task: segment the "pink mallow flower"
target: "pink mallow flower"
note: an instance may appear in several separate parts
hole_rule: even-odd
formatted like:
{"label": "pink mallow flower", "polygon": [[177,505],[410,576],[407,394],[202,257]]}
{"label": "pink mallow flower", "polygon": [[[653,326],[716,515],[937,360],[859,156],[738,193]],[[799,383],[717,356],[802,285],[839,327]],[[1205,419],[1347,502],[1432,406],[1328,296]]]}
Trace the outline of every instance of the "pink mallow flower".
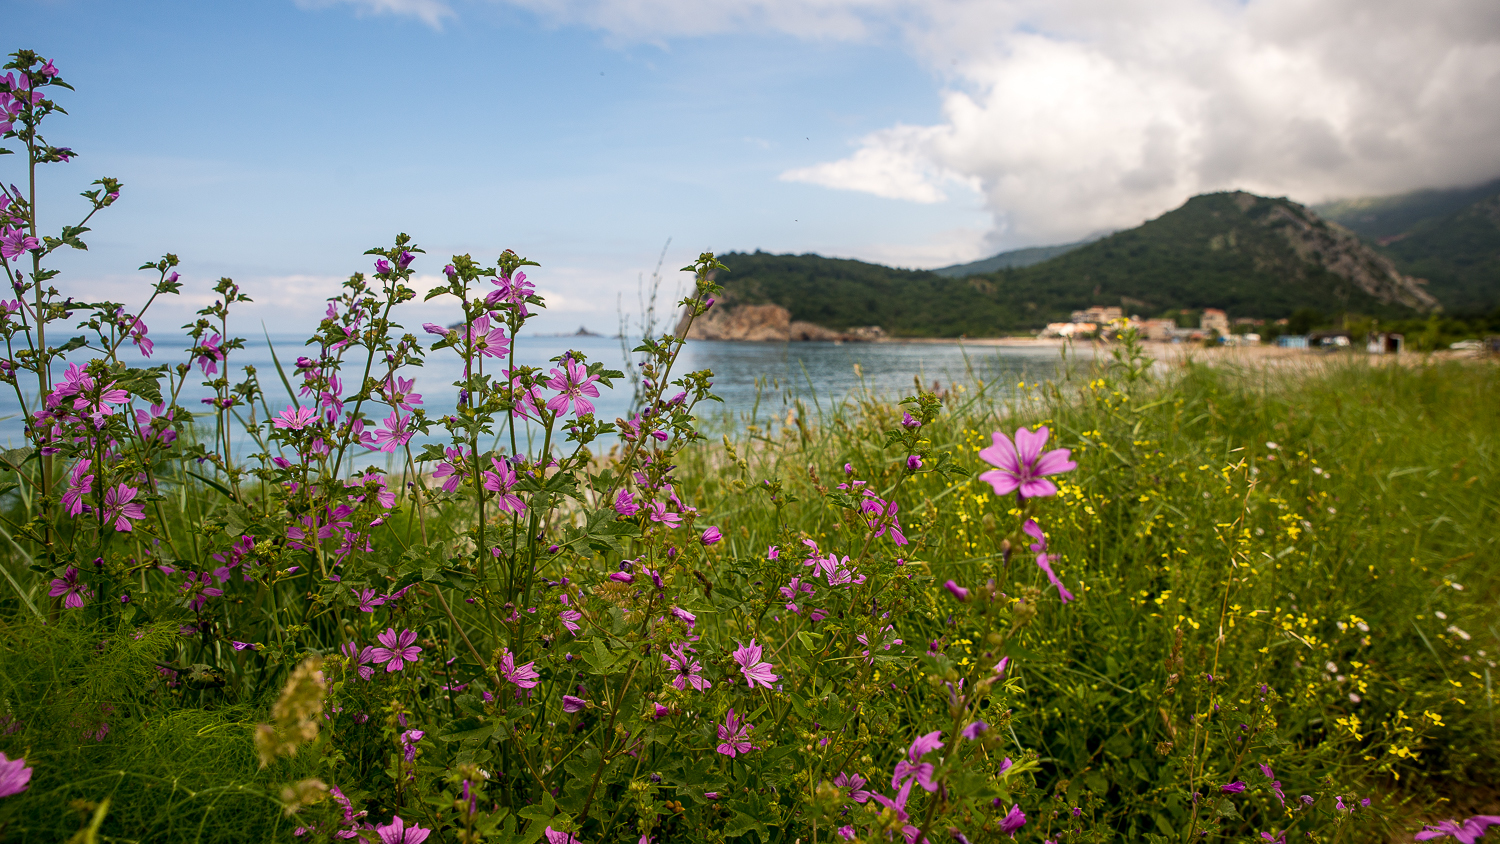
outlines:
{"label": "pink mallow flower", "polygon": [[105,508],[102,521],[107,524],[112,522],[116,532],[131,532],[133,528],[130,522],[134,520],[143,520],[145,516],[143,504],[133,501],[139,490],[120,484],[106,493]]}
{"label": "pink mallow flower", "polygon": [[497,667],[500,677],[523,689],[531,689],[537,685],[540,675],[534,669],[535,661],[519,666],[515,665],[514,656],[506,649],[502,649],[502,656]]}
{"label": "pink mallow flower", "polygon": [[923,789],[929,792],[935,791],[937,786],[931,779],[934,769],[933,765],[919,761],[923,756],[944,746],[941,740],[942,731],[930,732],[916,739],[908,749],[907,759],[899,761],[894,769],[891,784],[891,788],[899,788],[903,782],[914,778]]}
{"label": "pink mallow flower", "polygon": [[690,648],[683,642],[669,644],[669,653],[662,655],[662,659],[675,674],[671,682],[674,687],[684,692],[690,684],[697,691],[702,692],[710,689],[713,684],[701,675],[703,665],[690,654]]}
{"label": "pink mallow flower", "polygon": [[754,727],[744,722],[731,707],[727,713],[723,724],[718,725],[718,737],[721,743],[716,747],[717,752],[732,758],[755,749],[748,737],[748,731]]}
{"label": "pink mallow flower", "polygon": [[0,751],[0,798],[11,796],[27,790],[34,769],[27,766],[24,757],[19,757],[13,760],[8,758],[4,753]]}
{"label": "pink mallow flower", "polygon": [[400,410],[392,410],[392,414],[381,422],[382,428],[375,433],[372,447],[380,451],[388,453],[394,452],[411,440],[414,432],[407,430],[409,418],[403,418],[400,414]]}
{"label": "pink mallow flower", "polygon": [[84,498],[91,494],[95,475],[88,473],[93,461],[84,458],[74,465],[69,473],[68,487],[61,498],[66,512],[71,516],[77,517],[85,507]]}
{"label": "pink mallow flower", "polygon": [[1022,427],[1017,429],[1014,441],[997,431],[992,434],[992,445],[978,452],[981,459],[999,468],[978,475],[979,479],[990,483],[997,495],[1005,495],[1015,491],[1023,498],[1045,497],[1057,494],[1057,486],[1043,476],[1075,470],[1078,464],[1069,459],[1070,450],[1058,449],[1043,453],[1042,449],[1050,434],[1049,429],[1044,426],[1034,432]]}
{"label": "pink mallow flower", "polygon": [[584,396],[596,398],[601,394],[593,382],[598,381],[601,376],[588,374],[587,369],[580,363],[570,358],[565,361],[566,373],[555,368],[551,370],[552,378],[547,381],[547,387],[561,392],[546,402],[546,408],[561,416],[569,411],[570,401],[578,415],[592,414],[595,406]]}
{"label": "pink mallow flower", "polygon": [[1046,554],[1046,540],[1045,535],[1034,519],[1028,519],[1023,525],[1023,531],[1037,541],[1029,546],[1032,551],[1037,552],[1036,562],[1040,569],[1046,574],[1050,583],[1058,589],[1062,602],[1066,604],[1075,599],[1075,595],[1068,591],[1062,581],[1051,567],[1050,562],[1058,556]]}
{"label": "pink mallow flower", "polygon": [[1002,833],[1009,834],[1013,839],[1018,831],[1026,824],[1026,817],[1023,811],[1019,808],[1018,804],[1013,804],[1006,816],[1002,819],[999,826]]}
{"label": "pink mallow flower", "polygon": [[1500,825],[1500,815],[1479,815],[1471,817],[1460,823],[1453,820],[1447,820],[1435,825],[1428,825],[1414,836],[1414,840],[1423,841],[1450,836],[1463,844],[1473,844],[1484,835],[1486,829],[1491,826]]}
{"label": "pink mallow flower", "polygon": [[858,803],[865,803],[871,798],[871,792],[862,788],[866,783],[865,778],[858,774],[847,774],[842,772],[833,779],[834,786],[850,789],[850,799]]}
{"label": "pink mallow flower", "polygon": [[403,670],[407,663],[414,663],[420,660],[418,655],[423,649],[414,645],[416,633],[408,628],[397,635],[393,628],[389,628],[377,637],[383,647],[372,648],[371,655],[376,664],[385,664],[387,673]]}
{"label": "pink mallow flower", "polygon": [[416,825],[408,827],[398,815],[393,815],[391,822],[384,825],[376,825],[375,830],[379,838],[380,844],[421,844],[430,836],[431,830],[422,828]]}
{"label": "pink mallow flower", "polygon": [[90,592],[87,586],[80,581],[78,569],[70,566],[66,570],[62,578],[54,578],[50,584],[49,595],[53,597],[63,597],[65,608],[82,608]]}
{"label": "pink mallow flower", "polygon": [[491,461],[494,471],[486,471],[482,473],[484,489],[497,493],[495,503],[500,511],[513,514],[518,514],[525,510],[526,506],[521,499],[510,491],[517,481],[517,474],[507,461],[492,456]]}
{"label": "pink mallow flower", "polygon": [[279,429],[302,430],[312,424],[316,417],[314,409],[310,407],[300,407],[289,406],[278,414],[278,418],[273,422],[273,426]]}
{"label": "pink mallow flower", "polygon": [[632,517],[641,509],[640,505],[635,503],[633,494],[624,489],[619,489],[614,505],[615,511],[622,517],[628,518]]}
{"label": "pink mallow flower", "polygon": [[762,649],[753,638],[750,646],[742,646],[733,652],[733,658],[738,665],[747,682],[748,687],[753,689],[758,681],[764,688],[771,688],[771,684],[778,680],[779,676],[771,672],[774,667],[771,663],[761,661]]}

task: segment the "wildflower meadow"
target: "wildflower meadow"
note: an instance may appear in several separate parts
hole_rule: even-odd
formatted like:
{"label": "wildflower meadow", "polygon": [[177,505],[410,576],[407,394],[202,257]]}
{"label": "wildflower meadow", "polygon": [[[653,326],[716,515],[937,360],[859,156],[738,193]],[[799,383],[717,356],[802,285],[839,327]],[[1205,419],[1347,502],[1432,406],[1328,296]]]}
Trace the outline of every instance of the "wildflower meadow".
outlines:
{"label": "wildflower meadow", "polygon": [[[0,74],[1,264],[14,299],[0,303],[1,377],[24,413],[25,439],[0,455],[0,838],[5,841],[742,842],[1474,841],[1494,822],[1500,754],[1494,698],[1500,379],[1490,363],[1342,364],[1280,373],[1201,366],[1153,368],[1133,344],[1049,383],[916,385],[906,399],[796,400],[711,438],[714,373],[678,367],[685,332],[637,338],[627,371],[571,351],[539,369],[515,362],[524,326],[546,303],[531,279],[545,271],[515,251],[433,258],[406,234],[361,256],[300,356],[267,372],[237,365],[236,308],[255,295],[228,278],[206,284],[173,254],[145,261],[135,301],[99,302],[48,267],[115,211],[125,186],[103,177],[84,190],[77,224],[39,230],[35,174],[78,157],[43,134],[69,87],[52,62],[23,49]],[[211,287],[216,298],[185,331],[187,348],[157,346],[148,321],[163,298]],[[424,294],[452,309],[447,324],[405,325],[416,272],[439,272],[445,281]],[[689,267],[688,319],[711,309],[723,266],[707,252]],[[636,391],[629,418],[598,419],[594,399],[611,386]],[[463,363],[455,383],[424,381],[422,363],[443,356]],[[211,397],[185,404],[189,385]]]}

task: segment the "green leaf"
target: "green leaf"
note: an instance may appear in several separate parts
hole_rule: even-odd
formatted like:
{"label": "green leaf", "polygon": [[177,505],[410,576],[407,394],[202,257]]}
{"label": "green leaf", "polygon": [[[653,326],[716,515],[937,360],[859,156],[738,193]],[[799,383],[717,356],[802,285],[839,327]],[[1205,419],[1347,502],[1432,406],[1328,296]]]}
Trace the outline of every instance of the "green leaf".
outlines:
{"label": "green leaf", "polygon": [[753,830],[762,833],[766,832],[766,827],[757,818],[739,811],[735,811],[732,817],[724,825],[724,835],[729,838],[740,837]]}
{"label": "green leaf", "polygon": [[492,723],[483,723],[480,719],[472,717],[457,719],[449,725],[448,731],[438,736],[441,741],[450,742],[458,742],[477,745],[486,742],[496,730],[496,725]]}
{"label": "green leaf", "polygon": [[1227,797],[1223,797],[1219,801],[1216,807],[1217,814],[1221,817],[1225,818],[1242,819],[1233,802]]}
{"label": "green leaf", "polygon": [[7,449],[0,453],[0,460],[13,468],[18,468],[35,453],[35,448],[29,447],[24,447]]}
{"label": "green leaf", "polygon": [[187,474],[205,483],[215,490],[221,493],[226,497],[232,500],[234,497],[230,490],[217,481],[190,470],[186,470]]}

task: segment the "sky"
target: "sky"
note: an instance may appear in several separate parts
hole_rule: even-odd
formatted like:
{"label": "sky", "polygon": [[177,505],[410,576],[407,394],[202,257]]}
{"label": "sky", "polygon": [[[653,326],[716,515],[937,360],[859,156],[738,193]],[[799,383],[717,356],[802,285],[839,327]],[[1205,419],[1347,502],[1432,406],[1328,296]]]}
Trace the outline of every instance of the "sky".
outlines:
{"label": "sky", "polygon": [[[1207,190],[1245,189],[1307,202],[1476,183],[1500,174],[1500,5],[1490,0],[723,0],[255,0],[237,3],[5,0],[6,52],[25,46],[52,58],[72,86],[45,135],[81,157],[42,171],[43,220],[56,228],[77,214],[86,183],[108,174],[126,183],[121,200],[94,220],[88,250],[58,256],[59,286],[79,297],[139,301],[146,286],[133,268],[170,250],[181,258],[185,295],[154,310],[173,328],[206,302],[214,279],[231,276],[257,300],[242,311],[242,330],[307,330],[344,277],[369,268],[363,252],[406,231],[428,252],[416,266],[430,280],[455,252],[489,262],[506,247],[542,263],[531,275],[550,305],[536,329],[615,331],[621,301],[633,313],[638,285],[663,255],[667,290],[681,283],[677,270],[703,250],[811,253],[930,268],[1140,224]],[[444,319],[442,300],[410,310],[409,322]],[[0,179],[22,182],[17,157],[3,156]]]}

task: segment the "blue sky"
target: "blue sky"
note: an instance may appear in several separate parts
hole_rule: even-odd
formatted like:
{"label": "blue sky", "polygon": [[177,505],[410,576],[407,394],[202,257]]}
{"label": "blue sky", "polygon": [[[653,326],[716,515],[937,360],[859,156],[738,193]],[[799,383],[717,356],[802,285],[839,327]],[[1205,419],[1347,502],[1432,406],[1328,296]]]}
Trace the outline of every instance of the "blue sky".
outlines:
{"label": "blue sky", "polygon": [[[428,249],[427,273],[456,251],[487,259],[508,246],[544,264],[534,277],[554,305],[539,329],[614,328],[617,293],[631,294],[670,236],[669,270],[705,249],[824,253],[909,266],[936,266],[1139,223],[1204,190],[1244,188],[1310,200],[1476,181],[1500,171],[1493,139],[1500,107],[1500,25],[1491,3],[1454,0],[1425,13],[1410,4],[1320,0],[1109,2],[1102,0],[727,0],[714,4],[676,0],[265,0],[241,3],[51,1],[8,5],[6,51],[25,46],[52,57],[78,92],[62,98],[71,115],[54,120],[48,138],[83,153],[74,163],[47,168],[44,187],[54,225],[88,180],[110,174],[127,183],[123,200],[99,219],[88,252],[63,257],[64,278],[96,295],[131,300],[136,265],[167,250],[179,254],[193,292],[164,319],[190,311],[214,277],[232,275],[260,301],[245,316],[283,328],[306,328],[341,277],[366,267],[362,251],[406,230]],[[0,159],[0,179],[20,181],[15,158]]]}

